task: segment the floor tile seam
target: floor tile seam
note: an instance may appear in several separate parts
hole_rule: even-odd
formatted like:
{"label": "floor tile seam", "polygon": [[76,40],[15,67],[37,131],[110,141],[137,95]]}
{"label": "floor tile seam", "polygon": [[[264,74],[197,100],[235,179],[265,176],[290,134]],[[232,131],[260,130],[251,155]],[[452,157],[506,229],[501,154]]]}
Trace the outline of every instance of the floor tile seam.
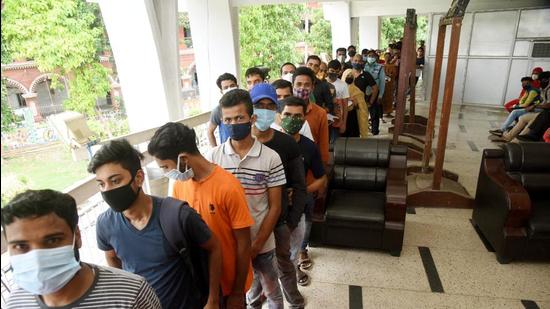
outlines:
{"label": "floor tile seam", "polygon": [[512,297],[501,297],[485,295],[479,295],[463,293],[451,292],[447,290],[443,293],[437,293],[430,290],[420,290],[408,289],[392,287],[384,287],[371,285],[357,284],[351,284],[339,283],[324,281],[318,281],[313,279],[312,282],[322,283],[329,284],[337,285],[345,287],[354,286],[358,286],[362,288],[372,288],[385,290],[398,291],[402,291],[418,293],[424,293],[442,295],[470,297],[490,299],[498,300],[515,301],[521,302],[521,300],[531,300],[537,302],[550,302],[550,300],[541,299],[525,298],[520,299]]}

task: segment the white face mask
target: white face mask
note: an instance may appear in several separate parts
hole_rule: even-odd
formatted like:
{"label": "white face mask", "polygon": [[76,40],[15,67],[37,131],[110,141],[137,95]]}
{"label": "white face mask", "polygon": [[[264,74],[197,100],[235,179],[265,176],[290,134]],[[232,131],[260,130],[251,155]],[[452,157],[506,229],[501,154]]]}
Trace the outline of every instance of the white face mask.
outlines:
{"label": "white face mask", "polygon": [[287,73],[283,75],[282,78],[283,79],[291,83],[292,83],[293,73]]}
{"label": "white face mask", "polygon": [[237,89],[237,87],[230,87],[228,88],[227,88],[223,90],[222,89],[222,94],[225,94],[232,90]]}
{"label": "white face mask", "polygon": [[180,172],[180,158],[182,157],[178,157],[176,169],[173,169],[165,174],[167,178],[179,181],[186,181],[193,178],[194,177],[194,173],[192,169],[187,167],[186,163],[186,168],[184,172]]}
{"label": "white face mask", "polygon": [[337,56],[337,60],[342,63],[344,63],[345,59],[346,56],[344,55],[339,55],[341,56]]}
{"label": "white face mask", "polygon": [[537,80],[538,78],[538,74],[533,74],[532,77],[533,80]]}

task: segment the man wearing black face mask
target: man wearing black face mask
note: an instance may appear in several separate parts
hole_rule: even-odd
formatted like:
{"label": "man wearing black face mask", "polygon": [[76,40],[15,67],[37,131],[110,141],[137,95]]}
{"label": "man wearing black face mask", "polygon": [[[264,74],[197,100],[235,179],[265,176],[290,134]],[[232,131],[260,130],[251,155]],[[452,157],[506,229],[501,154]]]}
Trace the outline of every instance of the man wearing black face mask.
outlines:
{"label": "man wearing black face mask", "polygon": [[330,143],[332,144],[337,137],[341,134],[345,132],[346,124],[348,101],[350,97],[347,84],[338,78],[341,73],[341,66],[340,62],[336,60],[333,60],[328,63],[328,74],[327,81],[335,87],[336,91],[336,102],[334,110],[334,115],[337,117],[331,126]]}
{"label": "man wearing black face mask", "polygon": [[266,296],[270,308],[283,308],[283,298],[274,262],[275,254],[275,244],[274,229],[281,213],[281,200],[282,190],[286,182],[284,167],[280,157],[276,152],[252,137],[251,128],[257,122],[257,117],[254,113],[251,96],[247,91],[236,89],[223,95],[220,101],[223,123],[229,128],[230,138],[225,143],[214,148],[205,156],[208,160],[222,167],[236,176],[239,180],[245,191],[248,207],[255,223],[251,228],[251,238],[252,242],[250,255],[252,259],[253,273],[253,279],[252,286],[246,296],[248,308],[260,308],[262,304],[261,297],[262,293]]}
{"label": "man wearing black face mask", "polygon": [[170,244],[161,226],[160,211],[163,199],[145,194],[142,189],[145,176],[139,161],[144,157],[125,140],[114,140],[103,145],[92,158],[87,170],[94,174],[102,195],[110,208],[98,217],[96,228],[98,247],[105,252],[106,259],[109,266],[123,269],[142,276],[153,286],[164,308],[219,308],[219,290],[221,267],[221,251],[219,243],[200,216],[187,205],[183,205],[180,214],[181,222],[189,248],[201,247],[209,253],[209,292],[207,305],[200,304],[195,288],[196,284],[186,263],[179,253]]}

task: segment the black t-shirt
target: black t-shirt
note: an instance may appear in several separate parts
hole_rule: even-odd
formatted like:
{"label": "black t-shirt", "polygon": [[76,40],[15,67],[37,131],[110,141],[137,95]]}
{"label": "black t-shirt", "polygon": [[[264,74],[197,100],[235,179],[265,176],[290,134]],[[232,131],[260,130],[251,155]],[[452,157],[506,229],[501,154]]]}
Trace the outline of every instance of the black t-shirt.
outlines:
{"label": "black t-shirt", "polygon": [[422,58],[416,58],[416,64],[417,66],[422,65],[426,64],[425,63],[425,61],[424,57],[420,57]]}
{"label": "black t-shirt", "polygon": [[317,79],[316,79],[314,88],[313,93],[315,98],[316,104],[320,106],[329,110],[329,112],[332,112],[333,108],[333,98],[332,94],[330,90],[330,85],[328,82]]}
{"label": "black t-shirt", "polygon": [[362,74],[355,78],[354,83],[361,91],[366,92],[367,87],[372,87],[376,85],[376,83],[374,79],[370,73],[365,71],[364,70]]}
{"label": "black t-shirt", "polygon": [[306,174],[309,169],[315,178],[317,179],[321,177],[325,174],[323,164],[321,159],[320,152],[317,146],[312,140],[302,135],[301,135],[298,143],[304,162],[304,167]]}
{"label": "black t-shirt", "polygon": [[[264,144],[279,154],[284,168],[286,179],[286,188],[294,188],[293,199],[293,203],[306,203],[301,199],[305,199],[305,174],[303,171],[302,166],[303,162],[300,148],[294,139],[291,136],[273,129],[274,135],[272,139]],[[278,224],[284,223],[288,221],[289,225],[295,227],[299,221],[301,215],[300,211],[288,210],[288,196],[286,190],[283,190],[283,195],[281,201],[281,215]],[[296,193],[298,189],[301,189],[304,196],[300,193]]]}

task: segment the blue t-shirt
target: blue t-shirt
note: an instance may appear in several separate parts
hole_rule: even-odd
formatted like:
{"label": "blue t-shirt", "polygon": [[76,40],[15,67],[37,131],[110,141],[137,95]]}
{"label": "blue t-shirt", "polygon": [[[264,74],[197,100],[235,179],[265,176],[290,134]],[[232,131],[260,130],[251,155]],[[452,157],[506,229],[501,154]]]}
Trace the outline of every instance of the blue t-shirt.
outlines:
{"label": "blue t-shirt", "polygon": [[[146,226],[141,230],[136,229],[122,214],[109,209],[99,216],[96,227],[98,248],[104,251],[114,250],[121,261],[124,270],[143,276],[154,289],[161,302],[163,308],[194,308],[196,300],[189,293],[193,284],[188,270],[177,252],[171,247],[163,233],[160,223],[160,206],[163,199],[153,196],[153,213]],[[190,246],[203,244],[210,239],[211,233],[207,226],[197,213],[188,207],[189,214],[185,216],[186,220],[182,223],[190,241]]]}
{"label": "blue t-shirt", "polygon": [[300,150],[304,160],[304,167],[307,176],[307,171],[311,170],[314,177],[317,179],[321,177],[325,174],[323,164],[321,159],[320,152],[317,146],[312,140],[300,134],[300,139],[298,143]]}
{"label": "blue t-shirt", "polygon": [[223,144],[230,137],[229,134],[228,128],[223,122],[221,118],[222,118],[221,108],[218,104],[212,111],[211,114],[210,122],[217,125],[219,129],[219,132],[220,144]]}

